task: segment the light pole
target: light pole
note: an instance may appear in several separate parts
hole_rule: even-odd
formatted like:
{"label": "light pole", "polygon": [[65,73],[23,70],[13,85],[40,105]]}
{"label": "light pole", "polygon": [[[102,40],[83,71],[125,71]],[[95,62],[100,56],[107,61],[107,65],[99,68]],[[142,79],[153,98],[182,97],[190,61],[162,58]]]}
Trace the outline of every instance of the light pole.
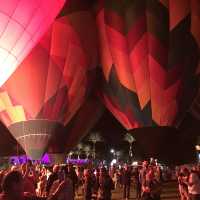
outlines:
{"label": "light pole", "polygon": [[113,149],[111,149],[110,152],[113,156],[113,158],[111,162],[111,166],[112,166],[117,163],[116,156],[116,151]]}
{"label": "light pole", "polygon": [[96,141],[93,141],[93,157],[95,161],[96,158]]}
{"label": "light pole", "polygon": [[114,159],[116,156],[116,152],[113,148],[112,150],[111,148],[110,153],[113,154]]}
{"label": "light pole", "polygon": [[131,161],[133,157],[133,153],[132,148],[133,142],[135,142],[135,138],[129,133],[127,133],[124,138],[124,140],[128,142],[129,144],[129,157],[130,161]]}
{"label": "light pole", "polygon": [[89,137],[89,141],[93,143],[93,158],[95,161],[96,157],[96,143],[98,142],[102,142],[103,141],[102,138],[98,132],[96,132],[92,133]]}
{"label": "light pole", "polygon": [[133,155],[132,146],[133,143],[130,143],[129,146],[129,156],[132,160]]}

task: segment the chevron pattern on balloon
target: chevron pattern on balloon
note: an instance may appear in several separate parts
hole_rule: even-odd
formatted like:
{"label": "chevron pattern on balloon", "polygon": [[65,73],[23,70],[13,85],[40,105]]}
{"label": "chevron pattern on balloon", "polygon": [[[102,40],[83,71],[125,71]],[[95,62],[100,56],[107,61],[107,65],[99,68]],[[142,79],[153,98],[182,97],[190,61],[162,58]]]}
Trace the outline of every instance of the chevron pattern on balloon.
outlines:
{"label": "chevron pattern on balloon", "polygon": [[[102,69],[104,73],[106,83],[103,92],[103,100],[105,104],[124,126],[128,129],[135,128],[135,124],[142,126],[151,124],[150,119],[147,124],[143,122],[144,114],[143,110],[148,110],[152,119],[152,123],[162,126],[167,126],[174,125],[189,107],[190,104],[196,93],[197,86],[195,73],[199,62],[198,29],[192,28],[198,15],[194,5],[198,4],[195,0],[173,1],[171,0],[165,1],[143,0],[139,1],[123,0],[121,1],[114,0],[110,1],[105,1],[97,16],[97,23],[104,31],[99,31],[101,49],[106,49],[110,56],[101,55]],[[123,90],[128,90],[136,97],[134,101],[124,94]],[[116,90],[113,84],[121,85],[121,89],[116,96]],[[129,109],[124,109],[122,102],[126,102],[126,107]],[[110,81],[116,75],[115,82]],[[118,109],[121,114],[117,113]]]}

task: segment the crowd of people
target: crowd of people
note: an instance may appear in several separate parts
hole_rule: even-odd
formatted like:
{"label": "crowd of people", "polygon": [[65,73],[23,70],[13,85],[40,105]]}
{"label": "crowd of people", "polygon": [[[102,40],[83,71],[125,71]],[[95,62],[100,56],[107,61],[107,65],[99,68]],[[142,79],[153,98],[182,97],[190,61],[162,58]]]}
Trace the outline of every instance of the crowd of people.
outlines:
{"label": "crowd of people", "polygon": [[70,200],[75,199],[76,196],[82,195],[85,200],[97,199],[100,200],[112,200],[112,190],[119,188],[123,189],[122,199],[129,199],[130,195],[130,191],[133,183],[136,191],[136,198],[145,200],[152,199],[160,199],[162,179],[161,181],[162,174],[159,166],[150,164],[145,160],[141,166],[134,167],[127,165],[125,165],[121,168],[113,166],[108,169],[102,166],[97,168],[91,167],[83,167],[68,165],[55,165],[51,167],[37,164],[33,165],[31,162],[17,166],[11,166],[9,169],[1,170],[0,174],[1,190],[0,200],[29,200],[33,199],[61,200]]}
{"label": "crowd of people", "polygon": [[[37,164],[33,164],[30,162],[17,166],[13,165],[8,169],[0,171],[1,194],[0,195],[0,200],[73,200],[78,197],[82,196],[84,200],[90,200],[94,199],[101,200],[112,200],[112,191],[117,189],[122,191],[121,198],[125,200],[130,198],[130,191],[134,189],[135,191],[135,198],[143,200],[159,200],[161,195],[164,174],[159,165],[145,161],[141,165],[135,166],[130,166],[126,164],[122,167],[114,166],[107,168],[103,166],[99,167],[84,166],[62,165],[45,166]],[[200,168],[194,166],[190,171],[186,168],[181,167],[176,173],[179,186],[181,200],[200,200]]]}

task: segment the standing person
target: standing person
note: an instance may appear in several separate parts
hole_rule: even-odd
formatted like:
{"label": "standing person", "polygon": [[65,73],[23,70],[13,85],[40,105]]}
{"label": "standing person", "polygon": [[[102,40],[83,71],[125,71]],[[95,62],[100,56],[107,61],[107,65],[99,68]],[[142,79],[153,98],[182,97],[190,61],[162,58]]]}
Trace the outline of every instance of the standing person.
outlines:
{"label": "standing person", "polygon": [[143,161],[142,165],[142,169],[141,167],[139,174],[140,181],[141,185],[144,180],[145,180],[147,171],[148,169],[149,164],[148,161]]}
{"label": "standing person", "polygon": [[14,199],[22,200],[24,197],[24,190],[23,177],[21,173],[17,171],[12,171],[6,175],[3,179],[2,184],[2,189],[3,191],[0,197],[0,200],[16,200]]}
{"label": "standing person", "polygon": [[135,170],[134,174],[136,191],[136,199],[140,199],[141,197],[141,185],[139,175],[139,167],[136,167]]}
{"label": "standing person", "polygon": [[125,199],[129,199],[130,195],[130,189],[131,181],[131,177],[132,173],[131,175],[131,170],[129,166],[125,165],[122,175],[123,192],[123,198]]}
{"label": "standing person", "polygon": [[118,173],[116,169],[115,171],[112,178],[114,184],[114,188],[117,189],[118,179]]}
{"label": "standing person", "polygon": [[6,174],[4,178],[3,177],[2,188],[3,192],[0,195],[0,200],[39,200],[43,198],[39,198],[31,194],[25,193],[24,190],[24,180],[22,174],[18,171],[12,171],[7,174]]}
{"label": "standing person", "polygon": [[27,163],[22,165],[21,167],[22,175],[23,173],[24,185],[24,192],[27,192],[33,194],[31,195],[36,195],[37,178],[36,175],[35,169],[31,162],[27,162]]}
{"label": "standing person", "polygon": [[78,167],[76,172],[78,179],[78,181],[76,189],[77,196],[79,196],[79,191],[81,187],[82,190],[83,182],[83,171],[84,171],[82,167]]}
{"label": "standing person", "polygon": [[122,178],[123,172],[123,168],[121,168],[118,173],[119,183],[121,189],[123,187]]}
{"label": "standing person", "polygon": [[94,178],[94,182],[93,193],[97,196],[99,188],[99,180],[100,172],[98,168],[96,168],[94,172],[95,177]]}
{"label": "standing person", "polygon": [[156,166],[154,171],[155,173],[155,177],[158,182],[161,182],[162,180],[162,172],[160,166]]}
{"label": "standing person", "polygon": [[[73,185],[73,184],[70,178],[69,177],[68,171],[67,171],[66,167],[63,167],[59,170],[58,175],[58,179],[55,181],[54,182],[51,188],[49,197],[51,198],[49,199],[64,200],[74,200]],[[56,198],[51,196],[56,193],[57,193],[56,196]],[[58,190],[59,187],[59,192],[57,192]],[[62,186],[62,187],[60,186],[61,184]]]}
{"label": "standing person", "polygon": [[46,174],[43,172],[42,171],[39,177],[39,180],[37,184],[37,190],[36,188],[37,192],[37,195],[41,197],[45,196],[46,194],[45,187],[46,189],[46,183],[47,181]]}
{"label": "standing person", "polygon": [[181,200],[187,200],[189,199],[188,194],[188,188],[187,184],[189,176],[189,170],[185,167],[180,169],[180,174],[179,172],[178,177],[179,191],[181,198]]}
{"label": "standing person", "polygon": [[92,178],[91,171],[89,169],[85,169],[84,172],[84,200],[91,200],[92,198],[92,190],[94,183],[94,182]]}
{"label": "standing person", "polygon": [[58,165],[54,165],[53,168],[53,173],[49,175],[49,178],[47,179],[46,190],[46,195],[48,196],[52,185],[54,184],[52,183],[58,179],[58,175],[59,167]]}
{"label": "standing person", "polygon": [[2,182],[5,175],[4,173],[5,173],[2,169],[0,172],[0,194],[2,191]]}
{"label": "standing person", "polygon": [[111,196],[112,196],[111,190],[115,189],[114,188],[114,184],[106,169],[104,168],[103,167],[100,171],[99,184],[99,189],[98,200],[111,200]]}
{"label": "standing person", "polygon": [[139,178],[141,189],[140,187],[141,195],[142,197],[142,186],[146,179],[146,176],[149,164],[148,161],[144,160],[142,164],[142,166],[139,172]]}
{"label": "standing person", "polygon": [[161,188],[159,182],[156,180],[153,169],[149,168],[146,174],[145,180],[144,181],[142,185],[142,200],[160,200]]}
{"label": "standing person", "polygon": [[78,177],[76,173],[75,168],[71,165],[68,166],[68,171],[69,177],[72,181],[73,187],[74,198],[75,196],[75,192],[76,186],[78,182]]}
{"label": "standing person", "polygon": [[196,167],[193,167],[189,176],[188,182],[185,183],[189,186],[188,187],[189,199],[192,200],[200,200],[200,178],[199,173]]}

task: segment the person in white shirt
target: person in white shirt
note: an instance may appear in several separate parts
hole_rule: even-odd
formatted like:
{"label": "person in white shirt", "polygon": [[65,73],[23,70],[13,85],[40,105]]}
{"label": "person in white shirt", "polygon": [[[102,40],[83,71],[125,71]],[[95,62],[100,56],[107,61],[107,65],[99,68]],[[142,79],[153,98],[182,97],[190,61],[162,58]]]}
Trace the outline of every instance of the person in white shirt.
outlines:
{"label": "person in white shirt", "polygon": [[189,176],[188,182],[187,183],[188,187],[189,199],[192,200],[200,200],[200,177],[198,172],[194,167],[191,171],[190,175]]}

